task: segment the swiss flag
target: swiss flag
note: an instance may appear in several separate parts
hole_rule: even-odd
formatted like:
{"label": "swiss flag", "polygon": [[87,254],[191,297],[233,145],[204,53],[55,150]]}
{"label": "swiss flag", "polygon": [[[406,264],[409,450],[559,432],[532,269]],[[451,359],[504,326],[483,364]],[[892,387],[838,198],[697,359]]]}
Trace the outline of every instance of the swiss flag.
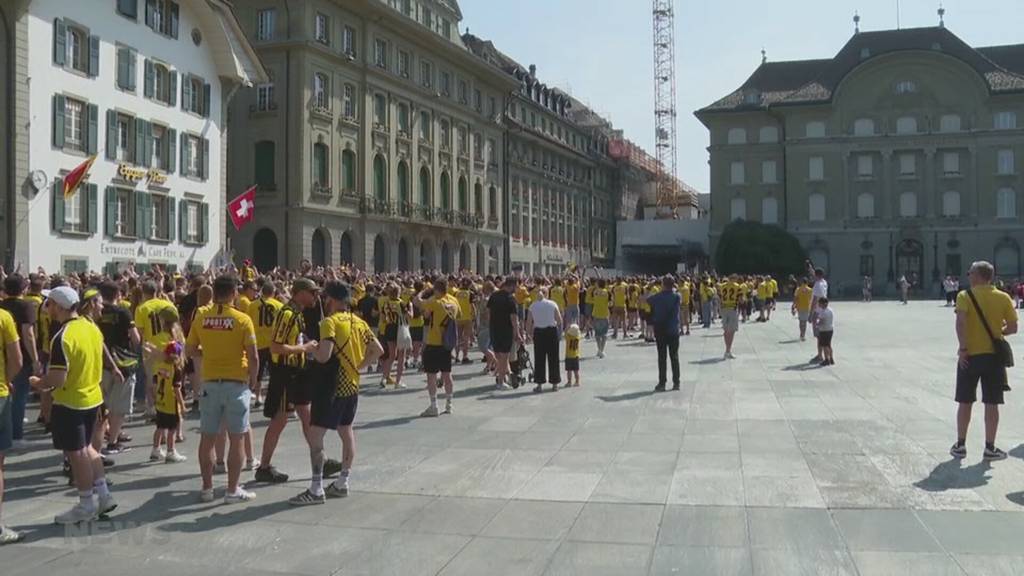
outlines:
{"label": "swiss flag", "polygon": [[256,186],[253,186],[229,202],[228,207],[228,212],[235,228],[239,230],[245,225],[252,221],[254,217],[255,199]]}

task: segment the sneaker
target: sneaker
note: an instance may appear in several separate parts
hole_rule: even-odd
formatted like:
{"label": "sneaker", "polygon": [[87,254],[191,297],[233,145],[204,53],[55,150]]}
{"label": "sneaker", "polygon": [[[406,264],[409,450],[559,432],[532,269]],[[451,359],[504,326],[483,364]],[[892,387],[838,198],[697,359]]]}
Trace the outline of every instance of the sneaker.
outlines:
{"label": "sneaker", "polygon": [[959,458],[961,459],[967,457],[967,451],[965,445],[960,445],[955,443],[949,450],[950,455],[955,458]]}
{"label": "sneaker", "polygon": [[267,483],[283,483],[288,481],[289,475],[279,472],[274,466],[269,466],[267,467],[261,467],[256,469],[254,477],[255,481]]}
{"label": "sneaker", "polygon": [[813,364],[817,364],[822,362],[823,360],[820,356],[816,356],[811,359],[810,359],[808,363]]}
{"label": "sneaker", "polygon": [[246,471],[252,471],[260,466],[260,460],[257,458],[253,458],[251,459],[247,459],[243,469]]}
{"label": "sneaker", "polygon": [[131,450],[131,447],[125,445],[118,442],[119,443],[108,444],[102,451],[102,455],[115,455],[127,452]]}
{"label": "sneaker", "polygon": [[254,492],[248,491],[239,486],[234,493],[226,493],[224,497],[224,501],[226,504],[246,502],[254,499],[256,495]]}
{"label": "sneaker", "polygon": [[439,411],[436,405],[431,405],[420,414],[421,417],[435,417],[439,416]]}
{"label": "sneaker", "polygon": [[462,365],[471,365],[472,363],[472,361],[467,357],[465,358],[463,358],[461,362]]}
{"label": "sneaker", "polygon": [[453,414],[453,408],[452,403],[451,401],[447,401],[444,409],[441,413],[449,415]]}
{"label": "sneaker", "polygon": [[558,389],[558,384],[552,384],[552,391],[557,391]]}
{"label": "sneaker", "polygon": [[602,352],[598,352],[596,356],[597,358],[602,359],[605,357],[604,353]]}
{"label": "sneaker", "polygon": [[150,462],[155,462],[160,461],[165,459],[167,455],[162,447],[158,447],[153,449],[149,458]]}
{"label": "sneaker", "polygon": [[665,384],[661,383],[655,386],[654,391],[657,392],[661,392],[665,391]]}
{"label": "sneaker", "polygon": [[199,500],[204,503],[214,502],[214,491],[212,488],[207,490],[201,490]]}
{"label": "sneaker", "polygon": [[499,383],[501,384],[496,384],[496,390],[499,391],[507,391],[513,389],[506,383]]}
{"label": "sneaker", "polygon": [[126,444],[132,442],[132,437],[122,432],[118,436],[116,443],[121,444]]}
{"label": "sneaker", "polygon": [[349,486],[347,480],[340,488],[333,482],[329,484],[325,490],[326,498],[343,498],[348,496]]}
{"label": "sneaker", "polygon": [[308,489],[298,495],[293,497],[288,500],[288,504],[295,506],[306,506],[310,505],[323,504],[326,502],[326,498],[325,494],[315,495]]}
{"label": "sneaker", "polygon": [[213,471],[214,474],[226,474],[226,464],[223,462],[216,462]]}
{"label": "sneaker", "polygon": [[174,450],[166,454],[165,463],[180,463],[186,461],[187,457],[181,454],[175,450]]}
{"label": "sneaker", "polygon": [[405,383],[398,381],[396,381],[394,385],[396,389],[407,389],[407,385]]}
{"label": "sneaker", "polygon": [[332,459],[327,459],[324,463],[322,474],[324,478],[331,477],[339,473],[342,469],[342,464],[340,461]]}
{"label": "sneaker", "polygon": [[542,392],[542,385],[538,384],[534,387],[533,391],[534,393],[538,393]]}
{"label": "sneaker", "polygon": [[98,504],[97,515],[100,516],[106,515],[114,511],[118,505],[112,495],[108,494],[106,497],[101,496],[98,500]]}
{"label": "sneaker", "polygon": [[987,461],[1003,460],[1007,458],[1007,453],[1004,451],[996,447],[990,448],[985,448],[983,455],[983,459]]}
{"label": "sneaker", "polygon": [[80,503],[76,503],[71,509],[54,517],[54,523],[62,525],[73,524],[95,520],[97,516],[97,510],[94,508],[86,508]]}
{"label": "sneaker", "polygon": [[673,391],[679,391],[680,389],[680,385],[679,383],[675,383],[672,388]]}
{"label": "sneaker", "polygon": [[387,382],[383,377],[379,385],[379,388],[383,390],[384,388],[385,390],[387,386]]}
{"label": "sneaker", "polygon": [[724,354],[724,358],[727,359],[735,359],[736,357],[731,352],[727,352]]}
{"label": "sneaker", "polygon": [[10,544],[18,542],[22,540],[24,536],[20,533],[8,527],[0,525],[0,545]]}

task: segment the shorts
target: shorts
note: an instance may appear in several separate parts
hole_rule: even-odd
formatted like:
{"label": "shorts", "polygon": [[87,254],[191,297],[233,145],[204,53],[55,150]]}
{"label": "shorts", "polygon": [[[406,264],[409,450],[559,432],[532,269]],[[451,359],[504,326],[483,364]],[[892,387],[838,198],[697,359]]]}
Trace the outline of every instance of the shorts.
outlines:
{"label": "shorts", "polygon": [[967,368],[957,365],[956,391],[955,400],[959,403],[972,403],[976,401],[977,386],[980,379],[982,391],[982,403],[989,405],[998,405],[1004,403],[1004,392],[1007,381],[1006,369],[995,354],[981,354],[968,357],[968,363]]}
{"label": "shorts", "polygon": [[272,364],[269,368],[270,379],[263,409],[264,417],[272,418],[283,410],[291,413],[295,405],[308,405],[310,402],[307,383],[304,377],[304,371],[298,367],[276,365]]}
{"label": "shorts", "polygon": [[565,324],[568,325],[578,323],[580,314],[580,310],[578,305],[570,305],[572,304],[566,306],[564,317]]}
{"label": "shorts", "polygon": [[737,310],[734,308],[724,308],[721,310],[722,326],[723,330],[727,332],[737,332],[739,328],[739,318]]}
{"label": "shorts", "polygon": [[250,404],[251,392],[247,384],[240,381],[222,380],[203,381],[202,392],[199,399],[200,415],[200,434],[210,435],[217,434],[220,430],[223,422],[229,434],[239,434],[246,433],[249,429]]}
{"label": "shorts", "polygon": [[397,344],[398,334],[398,324],[389,324],[385,326],[384,333],[384,341],[388,343],[392,343]]}
{"label": "shorts", "polygon": [[579,371],[580,365],[580,358],[567,358],[564,360],[565,370],[568,372],[575,371]]}
{"label": "shorts", "polygon": [[344,397],[339,397],[332,394],[325,398],[318,397],[311,405],[310,425],[328,429],[335,429],[352,425],[356,414],[358,403],[358,394]]}
{"label": "shorts", "polygon": [[797,316],[800,322],[802,322],[806,323],[808,320],[810,315],[810,311],[804,311],[798,310],[797,312]]}
{"label": "shorts", "polygon": [[51,417],[52,441],[55,449],[68,452],[80,450],[91,443],[99,407],[82,410],[54,404],[52,408]]}
{"label": "shorts", "polygon": [[134,371],[130,371],[125,374],[124,382],[119,384],[115,380],[112,372],[104,371],[102,375],[101,388],[105,406],[112,415],[123,416],[130,416],[132,413],[136,376]]}
{"label": "shorts", "polygon": [[818,345],[821,347],[830,347],[833,337],[834,332],[831,330],[826,331],[819,331],[817,337]]}
{"label": "shorts", "polygon": [[611,310],[613,314],[624,314],[626,310],[626,308],[621,306],[612,306]]}
{"label": "shorts", "polygon": [[593,325],[595,336],[600,337],[606,337],[609,327],[609,320],[606,318],[594,318]]}
{"label": "shorts", "polygon": [[477,332],[476,336],[479,352],[485,354],[490,351],[491,343],[490,331],[489,326],[482,326]]}
{"label": "shorts", "polygon": [[259,370],[257,378],[259,382],[261,382],[268,377],[271,360],[271,352],[269,348],[258,349]]}
{"label": "shorts", "polygon": [[588,304],[583,304],[581,308],[581,313],[584,318],[589,318],[591,315],[592,306]]}
{"label": "shorts", "polygon": [[423,342],[424,326],[416,326],[414,327],[410,327],[411,338],[413,342]]}
{"label": "shorts", "polygon": [[178,414],[170,414],[158,411],[156,413],[156,428],[159,430],[175,430],[179,427],[180,421]]}
{"label": "shorts", "polygon": [[492,349],[495,353],[502,354],[507,354],[511,352],[514,338],[512,332],[506,333],[489,333],[489,339]]}
{"label": "shorts", "polygon": [[426,345],[423,351],[423,371],[427,374],[446,373],[450,373],[452,368],[451,351],[440,345]]}
{"label": "shorts", "polygon": [[12,398],[9,394],[8,396],[0,397],[0,455],[12,447],[13,439],[12,416],[11,414]]}

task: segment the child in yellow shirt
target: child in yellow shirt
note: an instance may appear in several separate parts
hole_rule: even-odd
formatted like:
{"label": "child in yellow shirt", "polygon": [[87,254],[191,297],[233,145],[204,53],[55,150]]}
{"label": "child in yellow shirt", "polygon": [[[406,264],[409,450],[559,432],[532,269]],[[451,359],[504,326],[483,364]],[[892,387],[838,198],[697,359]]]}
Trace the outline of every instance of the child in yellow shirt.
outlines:
{"label": "child in yellow shirt", "polygon": [[581,334],[580,327],[576,324],[572,324],[565,330],[565,338],[566,342],[565,351],[565,366],[567,381],[566,387],[580,386],[580,356]]}
{"label": "child in yellow shirt", "polygon": [[[156,410],[156,429],[153,436],[153,446],[149,461],[155,462],[163,460],[167,463],[180,463],[187,459],[175,449],[176,436],[181,427],[184,402],[181,389],[185,361],[184,346],[184,337],[178,321],[176,308],[171,307],[161,310],[160,319],[163,330],[155,335],[145,346],[153,372],[154,394],[154,406]],[[164,443],[167,447],[166,453],[162,447]]]}

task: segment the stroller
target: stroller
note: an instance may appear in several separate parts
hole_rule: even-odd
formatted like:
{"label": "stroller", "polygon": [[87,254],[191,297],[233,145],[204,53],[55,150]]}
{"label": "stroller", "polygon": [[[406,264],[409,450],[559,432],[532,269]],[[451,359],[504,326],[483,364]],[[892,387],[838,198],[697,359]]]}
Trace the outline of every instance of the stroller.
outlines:
{"label": "stroller", "polygon": [[509,380],[509,384],[514,390],[526,383],[533,380],[533,367],[530,355],[525,345],[513,344],[512,358],[509,363],[510,373]]}

